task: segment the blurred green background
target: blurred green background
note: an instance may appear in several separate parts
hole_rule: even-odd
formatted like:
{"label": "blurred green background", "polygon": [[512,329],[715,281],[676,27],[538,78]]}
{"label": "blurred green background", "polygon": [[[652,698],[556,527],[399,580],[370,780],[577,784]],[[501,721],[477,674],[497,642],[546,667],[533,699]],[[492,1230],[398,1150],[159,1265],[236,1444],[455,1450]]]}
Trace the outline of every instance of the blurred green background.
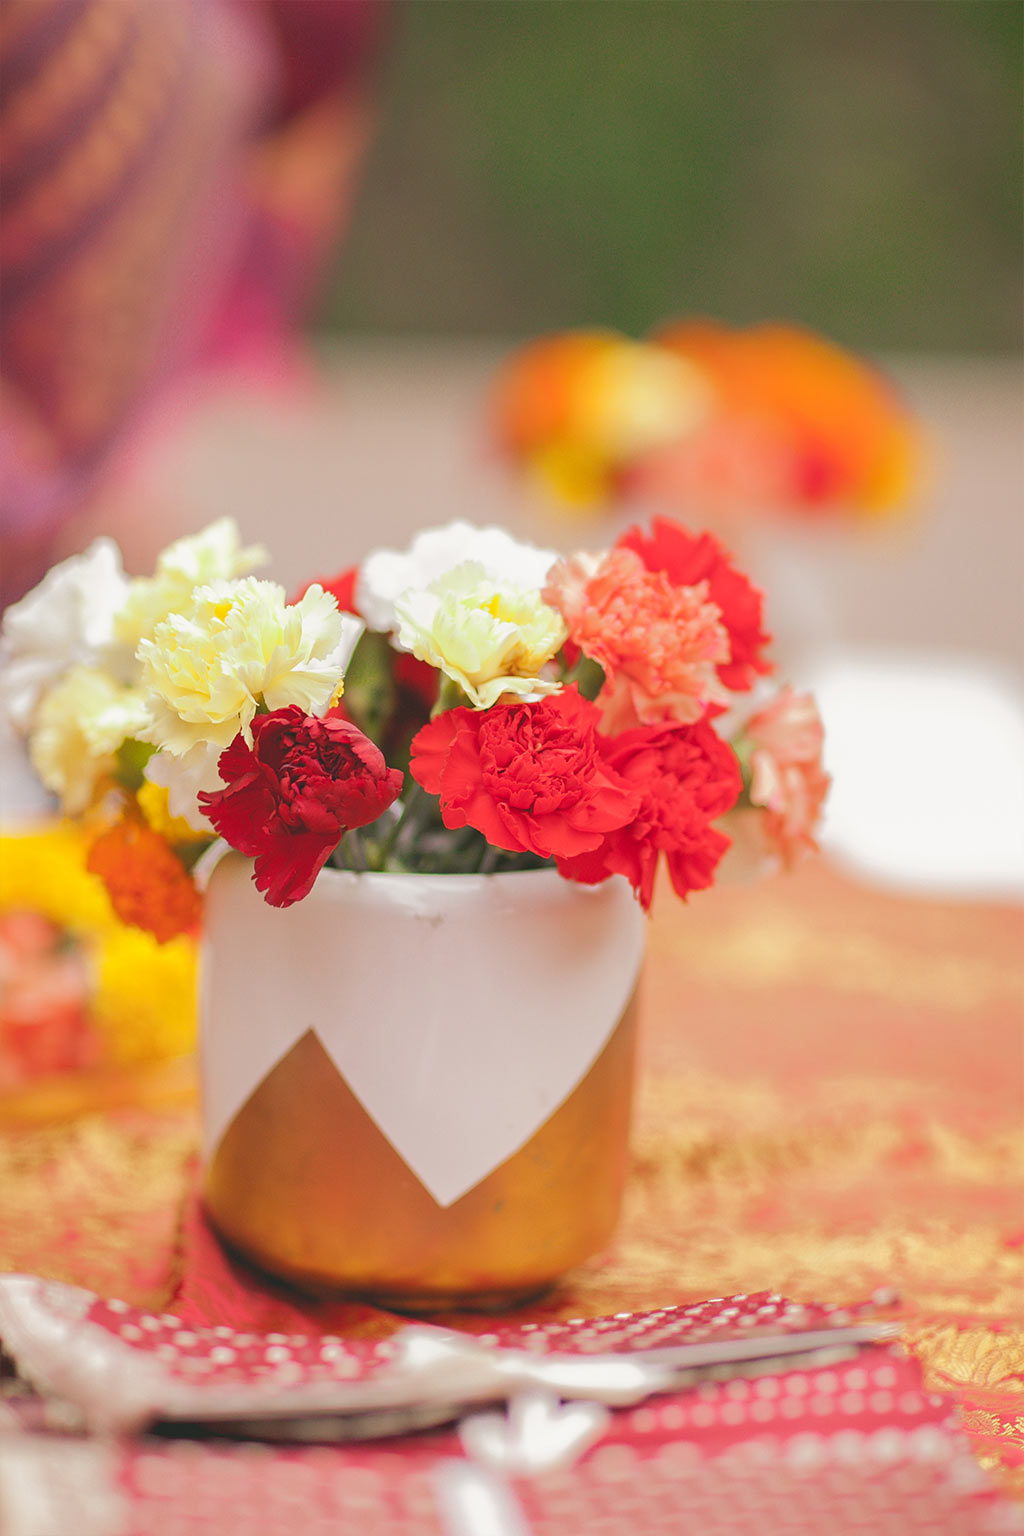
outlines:
{"label": "blurred green background", "polygon": [[866,350],[1017,352],[1022,341],[1022,7],[1018,0],[399,0],[378,91],[380,118],[346,244],[321,305],[320,323],[344,333],[525,336],[547,329],[600,323],[637,334],[672,314],[704,313],[738,324],[778,317],[798,320]]}

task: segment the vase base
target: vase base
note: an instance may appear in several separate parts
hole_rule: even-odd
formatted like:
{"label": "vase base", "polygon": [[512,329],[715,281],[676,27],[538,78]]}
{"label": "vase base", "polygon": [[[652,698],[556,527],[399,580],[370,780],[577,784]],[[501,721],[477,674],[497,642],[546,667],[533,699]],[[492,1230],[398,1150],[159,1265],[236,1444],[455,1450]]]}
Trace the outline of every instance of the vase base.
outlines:
{"label": "vase base", "polygon": [[356,1299],[390,1312],[418,1317],[457,1312],[468,1312],[480,1314],[498,1314],[527,1304],[543,1296],[551,1287],[553,1281],[523,1287],[467,1292],[409,1294],[373,1292],[360,1294]]}
{"label": "vase base", "polygon": [[395,1290],[341,1278],[335,1280],[256,1249],[227,1230],[207,1204],[205,1208],[210,1223],[228,1250],[260,1273],[294,1288],[309,1298],[321,1301],[352,1301],[401,1315],[420,1316],[458,1312],[496,1314],[528,1304],[550,1291],[558,1277],[550,1277],[523,1284],[474,1290],[445,1289]]}

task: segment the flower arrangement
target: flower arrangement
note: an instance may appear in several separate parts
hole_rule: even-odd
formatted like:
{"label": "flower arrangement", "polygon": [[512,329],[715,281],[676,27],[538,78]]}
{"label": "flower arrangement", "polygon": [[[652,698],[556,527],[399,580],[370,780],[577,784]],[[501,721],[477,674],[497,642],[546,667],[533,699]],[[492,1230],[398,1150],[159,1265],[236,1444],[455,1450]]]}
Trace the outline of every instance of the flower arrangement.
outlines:
{"label": "flower arrangement", "polygon": [[828,782],[821,768],[822,729],[812,699],[786,688],[765,698],[769,637],[762,624],[762,596],[717,541],[663,519],[626,533],[609,550],[563,558],[494,529],[457,522],[418,534],[406,551],[381,550],[329,581],[312,583],[291,602],[279,585],[252,576],[263,551],[242,546],[236,525],[226,518],[164,550],[151,577],[127,577],[114,543],[104,538],[56,568],[3,618],[3,704],[43,783],[87,830],[90,870],[101,877],[117,915],[165,942],[195,929],[201,914],[196,866],[218,838],[253,860],[254,883],[273,907],[306,897],[325,863],[361,871],[484,872],[554,865],[566,879],[592,884],[621,873],[648,909],[661,863],[680,897],[711,885],[737,815],[753,823],[762,848],[787,864],[810,846]]}
{"label": "flower arrangement", "polygon": [[889,515],[905,504],[918,472],[919,434],[911,413],[879,369],[800,326],[768,323],[736,331],[707,320],[667,324],[639,343],[612,332],[567,332],[540,338],[515,352],[499,371],[492,404],[493,428],[502,451],[563,505],[581,507],[643,501],[709,516],[795,517],[808,520],[846,516],[865,518]]}

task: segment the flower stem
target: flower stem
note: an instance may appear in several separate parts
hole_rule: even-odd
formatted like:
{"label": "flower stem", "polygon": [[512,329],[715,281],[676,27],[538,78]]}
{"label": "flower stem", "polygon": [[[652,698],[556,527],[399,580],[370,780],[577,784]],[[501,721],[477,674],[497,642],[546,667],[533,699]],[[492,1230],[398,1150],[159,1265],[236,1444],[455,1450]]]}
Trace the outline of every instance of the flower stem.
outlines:
{"label": "flower stem", "polygon": [[431,719],[435,718],[440,714],[466,703],[466,697],[459,685],[452,679],[443,673],[437,699],[431,711]]}
{"label": "flower stem", "polygon": [[351,829],[342,836],[339,848],[342,858],[347,866],[355,872],[365,872],[367,867],[366,851],[362,840],[357,831]]}
{"label": "flower stem", "polygon": [[501,855],[502,850],[487,842],[477,867],[477,873],[486,875],[492,873],[497,862]]}
{"label": "flower stem", "polygon": [[428,798],[421,786],[410,776],[411,788],[403,799],[401,813],[396,819],[385,838],[378,845],[374,868],[380,871],[387,870],[389,860],[396,851],[400,840],[407,844],[411,834],[415,834],[422,809]]}

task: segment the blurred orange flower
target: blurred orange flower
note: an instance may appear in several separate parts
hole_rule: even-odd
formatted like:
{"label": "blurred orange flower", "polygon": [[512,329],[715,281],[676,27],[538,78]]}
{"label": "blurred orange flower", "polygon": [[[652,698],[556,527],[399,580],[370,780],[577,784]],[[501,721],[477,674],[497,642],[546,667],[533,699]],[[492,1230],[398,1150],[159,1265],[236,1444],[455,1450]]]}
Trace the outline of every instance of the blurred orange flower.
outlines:
{"label": "blurred orange flower", "polygon": [[523,466],[562,504],[585,507],[612,498],[625,465],[653,449],[667,445],[702,419],[711,406],[709,389],[697,369],[668,350],[637,343],[611,331],[559,333],[527,344],[510,358],[497,378],[492,409],[500,447]]}
{"label": "blurred orange flower", "polygon": [[104,882],[114,910],[122,921],[147,930],[162,944],[195,928],[201,918],[201,898],[191,877],[164,838],[133,813],[127,813],[97,838],[89,854],[87,868]]}
{"label": "blurred orange flower", "polygon": [[[667,485],[702,501],[731,496],[735,488],[757,505],[791,509],[812,515],[838,508],[876,514],[905,503],[916,478],[919,453],[918,432],[912,416],[884,375],[871,364],[797,325],[766,324],[734,331],[706,320],[665,326],[652,340],[702,371],[711,384],[715,404],[702,432],[678,439],[660,466],[651,461],[648,477],[666,476]],[[721,473],[722,461],[732,465],[735,487]]]}
{"label": "blurred orange flower", "polygon": [[565,505],[584,507],[625,499],[653,502],[696,513],[820,516],[846,512],[870,516],[897,508],[907,500],[919,475],[920,445],[917,423],[888,380],[871,364],[796,325],[766,324],[739,331],[697,320],[666,325],[644,342],[633,342],[613,332],[570,332],[538,339],[511,356],[500,372],[493,397],[493,417],[500,448]]}

